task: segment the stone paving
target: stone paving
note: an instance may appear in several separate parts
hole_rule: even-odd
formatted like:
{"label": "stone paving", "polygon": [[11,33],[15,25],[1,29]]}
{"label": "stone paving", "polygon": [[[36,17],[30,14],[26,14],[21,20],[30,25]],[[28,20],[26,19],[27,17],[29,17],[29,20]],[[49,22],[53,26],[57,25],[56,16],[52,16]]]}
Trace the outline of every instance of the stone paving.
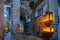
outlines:
{"label": "stone paving", "polygon": [[20,34],[16,34],[14,35],[16,39],[17,40],[43,40],[39,38],[34,36],[28,35]]}

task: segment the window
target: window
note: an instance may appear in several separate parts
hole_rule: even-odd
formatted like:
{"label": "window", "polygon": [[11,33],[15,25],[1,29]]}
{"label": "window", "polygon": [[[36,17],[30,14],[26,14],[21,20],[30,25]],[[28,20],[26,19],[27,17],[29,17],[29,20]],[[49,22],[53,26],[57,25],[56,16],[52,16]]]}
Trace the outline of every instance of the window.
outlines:
{"label": "window", "polygon": [[43,13],[43,8],[42,8],[38,10],[38,16],[42,15]]}

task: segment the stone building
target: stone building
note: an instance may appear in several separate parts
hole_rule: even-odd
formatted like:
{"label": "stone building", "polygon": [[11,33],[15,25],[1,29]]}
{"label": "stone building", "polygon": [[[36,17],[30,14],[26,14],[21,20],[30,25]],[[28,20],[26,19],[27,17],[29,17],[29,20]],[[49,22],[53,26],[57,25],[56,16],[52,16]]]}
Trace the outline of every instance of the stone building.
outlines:
{"label": "stone building", "polygon": [[[20,15],[22,15],[22,13],[25,18],[23,18],[25,22],[26,20],[25,27],[24,28],[28,29],[30,31],[30,33],[32,33],[33,34],[33,32],[35,32],[38,31],[38,28],[37,27],[35,27],[32,25],[34,21],[35,16],[38,16],[38,14],[41,15],[42,14],[44,15],[45,14],[45,12],[53,12],[55,17],[54,23],[56,22],[56,24],[54,24],[54,27],[55,27],[55,32],[52,38],[54,37],[54,40],[57,40],[58,12],[57,11],[58,9],[57,9],[58,1],[57,0],[44,0],[43,1],[41,0],[40,2],[39,0],[33,0],[33,3],[32,0],[18,0],[18,1],[17,0],[14,0],[12,2],[13,5],[12,5],[12,25],[13,27],[12,27],[12,32],[15,33],[15,26],[14,25],[17,24],[17,23],[20,24],[20,18],[21,16]],[[38,13],[38,11],[42,9],[42,13],[40,12]],[[35,28],[35,30],[34,31],[30,29]],[[24,29],[26,33],[26,30]],[[56,39],[55,39],[55,36],[56,36]],[[31,4],[33,4],[32,6]],[[28,17],[28,15],[30,16]],[[19,10],[21,10],[19,11]],[[19,15],[17,16],[17,15]],[[29,18],[29,17],[31,17]],[[30,23],[28,24],[28,23]],[[27,25],[26,25],[27,24]],[[27,26],[28,25],[28,26]],[[37,29],[36,28],[37,28]],[[27,32],[28,32],[28,31]]]}

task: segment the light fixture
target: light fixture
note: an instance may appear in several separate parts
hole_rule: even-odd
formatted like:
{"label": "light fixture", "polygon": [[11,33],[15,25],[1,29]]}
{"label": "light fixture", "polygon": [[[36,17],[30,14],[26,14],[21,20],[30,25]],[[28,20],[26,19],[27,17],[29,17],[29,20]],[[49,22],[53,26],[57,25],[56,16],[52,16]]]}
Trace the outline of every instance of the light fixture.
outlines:
{"label": "light fixture", "polygon": [[6,13],[5,15],[4,13],[4,17],[7,17]]}

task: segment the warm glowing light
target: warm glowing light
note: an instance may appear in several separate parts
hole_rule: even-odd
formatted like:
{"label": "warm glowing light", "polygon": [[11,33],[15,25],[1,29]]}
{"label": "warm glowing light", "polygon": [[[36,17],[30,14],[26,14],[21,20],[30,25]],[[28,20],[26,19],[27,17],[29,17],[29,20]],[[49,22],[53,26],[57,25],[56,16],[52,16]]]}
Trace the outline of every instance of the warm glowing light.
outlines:
{"label": "warm glowing light", "polygon": [[5,30],[6,31],[8,31],[8,27],[6,25]]}
{"label": "warm glowing light", "polygon": [[54,32],[54,28],[52,27],[53,28],[49,27],[45,27],[44,29],[43,27],[43,32]]}
{"label": "warm glowing light", "polygon": [[54,14],[52,13],[50,13],[50,20],[54,20]]}
{"label": "warm glowing light", "polygon": [[41,16],[37,18],[37,23],[38,23],[40,27],[39,28],[40,31],[44,33],[46,32],[50,32],[48,33],[53,32],[54,34],[55,28],[54,30],[54,26],[50,27],[50,23],[54,20],[54,16],[53,12],[51,12],[44,15],[41,15]]}
{"label": "warm glowing light", "polygon": [[49,21],[52,21],[54,20],[54,15],[55,14],[52,13],[44,15],[42,21],[43,19],[43,22],[51,20]]}

